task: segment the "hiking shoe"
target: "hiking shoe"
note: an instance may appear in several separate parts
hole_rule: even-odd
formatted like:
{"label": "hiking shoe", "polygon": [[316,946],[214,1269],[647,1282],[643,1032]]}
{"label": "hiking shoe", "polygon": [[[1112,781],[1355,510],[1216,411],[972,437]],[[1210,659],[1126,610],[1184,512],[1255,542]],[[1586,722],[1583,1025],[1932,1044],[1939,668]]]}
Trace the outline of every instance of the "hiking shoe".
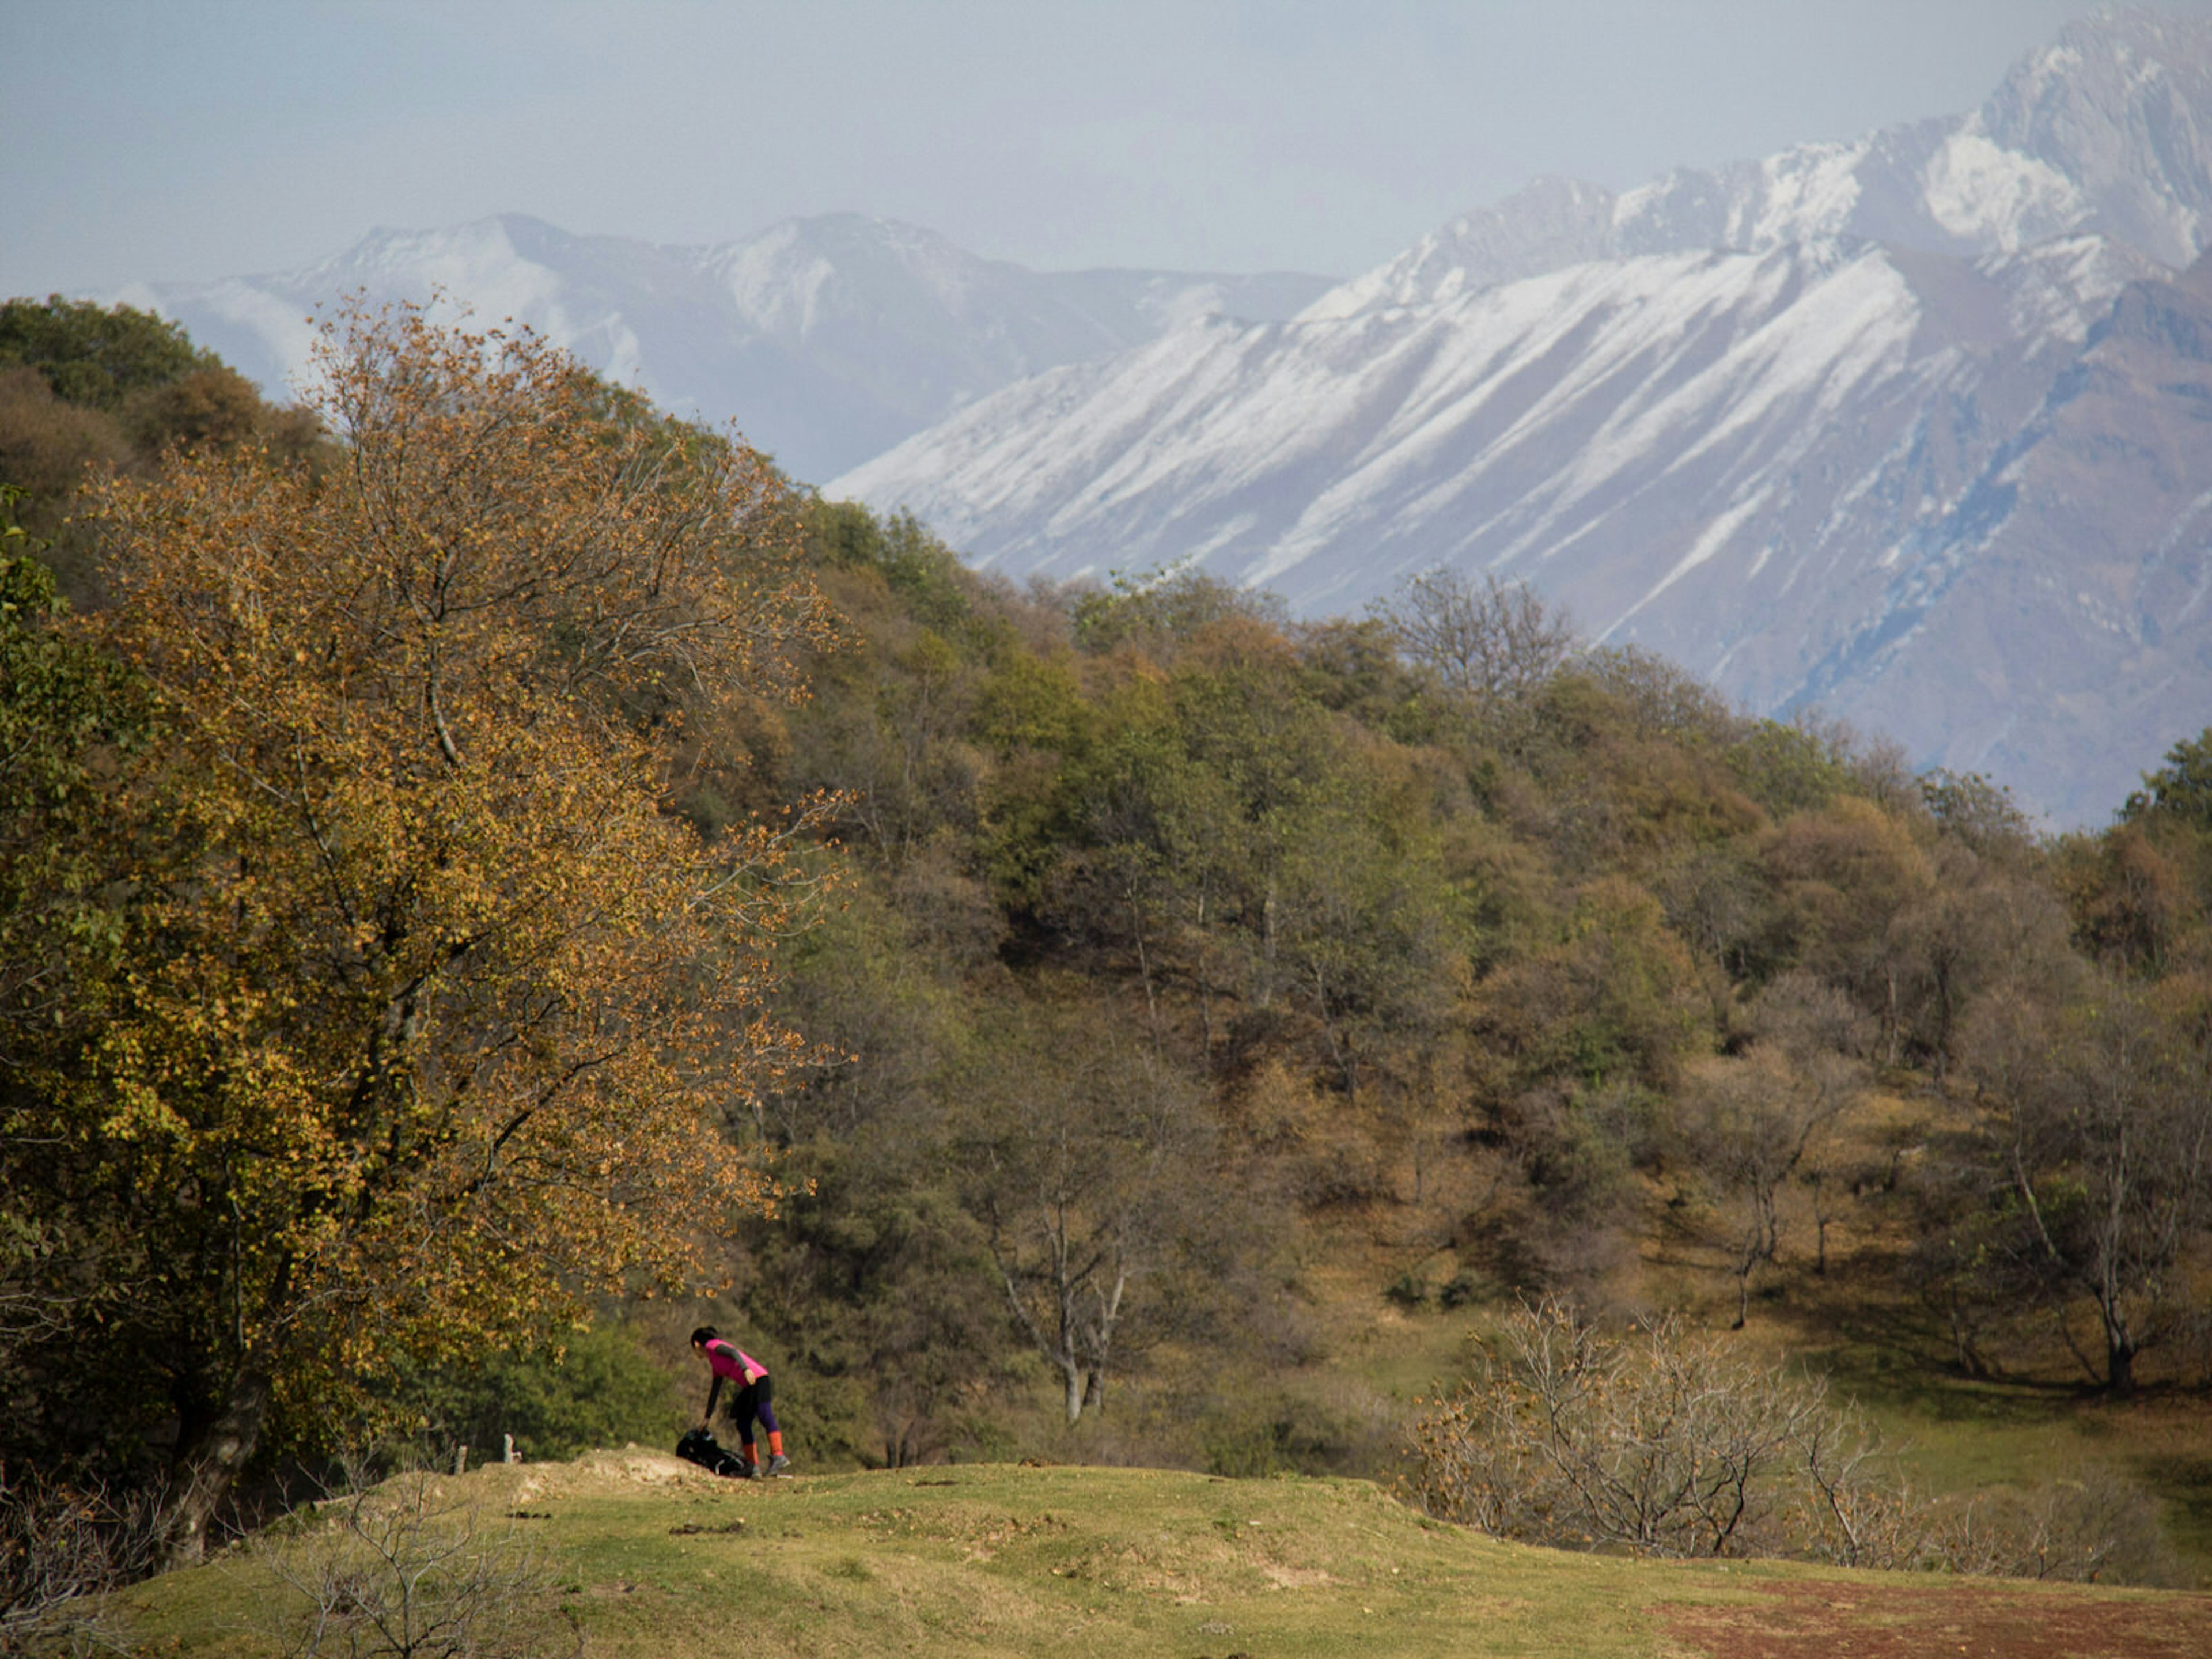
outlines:
{"label": "hiking shoe", "polygon": [[772,1455],[763,1472],[763,1476],[776,1476],[784,1474],[787,1470],[789,1464],[788,1457],[781,1454]]}

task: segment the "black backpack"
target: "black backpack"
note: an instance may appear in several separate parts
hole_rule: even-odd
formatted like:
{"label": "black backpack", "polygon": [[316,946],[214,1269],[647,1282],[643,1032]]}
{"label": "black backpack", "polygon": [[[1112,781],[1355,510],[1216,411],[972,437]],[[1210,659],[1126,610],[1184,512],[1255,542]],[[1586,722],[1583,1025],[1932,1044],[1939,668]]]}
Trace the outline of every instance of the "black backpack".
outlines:
{"label": "black backpack", "polygon": [[676,1455],[718,1475],[734,1478],[750,1475],[751,1470],[741,1457],[719,1443],[710,1431],[693,1429],[684,1435],[676,1446]]}

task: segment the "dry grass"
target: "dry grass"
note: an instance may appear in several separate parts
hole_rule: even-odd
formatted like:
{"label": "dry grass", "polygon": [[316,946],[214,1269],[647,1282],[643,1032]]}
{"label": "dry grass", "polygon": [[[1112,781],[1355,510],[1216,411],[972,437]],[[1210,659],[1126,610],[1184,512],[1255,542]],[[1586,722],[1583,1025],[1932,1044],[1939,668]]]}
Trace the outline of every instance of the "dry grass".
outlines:
{"label": "dry grass", "polygon": [[[1524,1659],[1812,1652],[1783,1644],[1817,1603],[1826,1635],[1898,1630],[2062,1629],[2078,1659],[2136,1659],[2147,1630],[2212,1651],[2212,1599],[1984,1583],[1972,1603],[1931,1595],[1931,1583],[1765,1564],[1699,1565],[1549,1553],[1504,1545],[1424,1519],[1366,1482],[1292,1479],[1237,1481],[1178,1472],[994,1465],[743,1483],[719,1481],[672,1459],[631,1449],[557,1466],[488,1468],[461,1479],[487,1511],[516,1516],[553,1574],[556,1610],[586,1655],[702,1659],[710,1655],[1016,1655],[1518,1656]],[[251,1659],[271,1650],[243,1619],[270,1588],[246,1553],[143,1586],[125,1600],[141,1651]],[[2014,1659],[2054,1651],[2014,1643],[1998,1650]]]}

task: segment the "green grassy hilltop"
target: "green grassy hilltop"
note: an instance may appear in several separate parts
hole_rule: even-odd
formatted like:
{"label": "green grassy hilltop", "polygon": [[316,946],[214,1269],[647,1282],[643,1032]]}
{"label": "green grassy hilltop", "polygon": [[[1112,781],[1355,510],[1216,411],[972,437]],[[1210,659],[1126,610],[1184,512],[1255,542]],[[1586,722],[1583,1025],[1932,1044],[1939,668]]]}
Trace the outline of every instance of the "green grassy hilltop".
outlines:
{"label": "green grassy hilltop", "polygon": [[[2212,1597],[1856,1573],[1772,1563],[1695,1565],[1559,1553],[1507,1545],[1426,1519],[1367,1481],[1296,1478],[1246,1480],[1152,1470],[975,1464],[737,1484],[635,1447],[562,1464],[491,1468],[434,1485],[437,1506],[462,1504],[479,1535],[528,1553],[542,1575],[532,1611],[550,1614],[528,1651],[681,1659],[706,1655],[1237,1655],[1655,1656],[1929,1652],[2156,1659],[2212,1651]],[[122,1599],[139,1652],[249,1656],[281,1651],[267,1622],[283,1601],[265,1556],[241,1547],[196,1570],[152,1580]]]}

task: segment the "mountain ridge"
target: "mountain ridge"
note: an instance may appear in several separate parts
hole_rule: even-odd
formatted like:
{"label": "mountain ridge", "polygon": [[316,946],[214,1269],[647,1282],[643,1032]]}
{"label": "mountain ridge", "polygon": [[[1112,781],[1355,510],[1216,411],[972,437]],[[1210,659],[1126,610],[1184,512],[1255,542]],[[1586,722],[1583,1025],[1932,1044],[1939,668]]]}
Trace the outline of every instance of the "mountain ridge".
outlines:
{"label": "mountain ridge", "polygon": [[[2163,620],[2139,581],[2103,600],[2131,620],[2078,635],[2056,612],[2082,608],[2081,569],[2185,563],[2197,545],[2191,454],[2148,428],[2182,429],[2191,410],[2131,358],[2144,433],[2120,400],[2100,402],[2118,447],[2172,453],[2108,514],[2068,507],[2035,459],[2086,453],[2090,434],[2035,417],[2057,388],[2099,372],[2092,338],[2130,283],[2172,282],[2212,232],[2212,22],[2135,9],[2076,21],[2018,61],[1978,107],[1613,189],[1554,176],[1453,220],[1351,280],[1117,270],[1042,273],[976,257],[922,228],[850,214],[785,221],[741,241],[684,248],[571,234],[520,214],[431,232],[386,230],[301,272],[129,292],[269,385],[297,373],[313,336],[307,312],[344,292],[422,301],[441,289],[489,322],[511,315],[675,410],[735,424],[796,475],[879,507],[912,507],[982,565],[1061,577],[1186,564],[1281,590],[1296,607],[1356,608],[1413,570],[1443,562],[1534,582],[1601,638],[1667,652],[1757,713],[1822,708],[1896,736],[1918,763],[1996,772],[2060,823],[2104,807],[2197,718],[2197,611]],[[2046,696],[2056,666],[2023,659],[2064,638],[2107,678]],[[2009,633],[1961,611],[2017,560]],[[2047,463],[2092,501],[2127,471]],[[1935,640],[1981,638],[1978,659],[1942,661]],[[2089,706],[2122,722],[2094,732]]]}
{"label": "mountain ridge", "polygon": [[[2212,21],[2172,19],[2136,9],[2069,23],[2054,43],[2021,56],[1989,99],[1970,113],[1890,125],[1854,140],[1813,142],[1708,168],[1680,167],[1624,191],[1557,174],[1541,177],[1500,201],[1462,214],[1315,302],[1321,314],[1431,300],[1590,260],[1715,248],[1758,252],[1789,241],[1847,236],[1965,256],[2020,250],[2063,235],[2101,233],[2173,268],[2186,264],[2202,250],[2203,226],[2212,222],[2212,178],[2196,112],[2212,109]],[[2176,70],[2147,54],[2172,52]]]}
{"label": "mountain ridge", "polygon": [[[829,484],[829,493],[915,510],[978,562],[1020,577],[1198,566],[1230,582],[1272,587],[1304,613],[1353,609],[1437,563],[1529,580],[1603,640],[1662,651],[1760,714],[1812,707],[1896,737],[1917,764],[1992,773],[2058,823],[2109,809],[2159,752],[2202,725],[2212,693],[2195,611],[2150,647],[2151,589],[2119,573],[2171,535],[2188,544],[2198,468],[2178,431],[2194,411],[2174,396],[2100,405],[2118,451],[2166,458],[2130,479],[2128,512],[2081,514],[2065,501],[2118,487],[2130,467],[2083,468],[2090,435],[2044,416],[2070,377],[2095,379],[2113,310],[2135,287],[2173,288],[2212,208],[2212,24],[2118,11],[2069,26],[2052,46],[2026,55],[1979,109],[1614,192],[1556,178],[1454,221],[1277,325],[1212,325],[1006,387]],[[2094,569],[2124,628],[2083,625],[2083,573]],[[2131,385],[2168,383],[2131,359]]]}
{"label": "mountain ridge", "polygon": [[1044,273],[974,255],[926,228],[853,213],[784,220],[747,239],[702,246],[669,246],[623,237],[572,234],[528,215],[503,214],[433,231],[376,228],[347,251],[293,271],[194,284],[139,283],[112,296],[168,317],[277,396],[309,374],[315,312],[356,292],[372,302],[444,301],[479,324],[515,319],[617,381],[640,386],[665,406],[717,423],[733,422],[802,479],[831,477],[995,388],[1057,363],[1127,349],[1189,317],[1218,308],[1287,317],[1329,285],[1327,279],[1286,271],[1250,275],[1126,270]]}

